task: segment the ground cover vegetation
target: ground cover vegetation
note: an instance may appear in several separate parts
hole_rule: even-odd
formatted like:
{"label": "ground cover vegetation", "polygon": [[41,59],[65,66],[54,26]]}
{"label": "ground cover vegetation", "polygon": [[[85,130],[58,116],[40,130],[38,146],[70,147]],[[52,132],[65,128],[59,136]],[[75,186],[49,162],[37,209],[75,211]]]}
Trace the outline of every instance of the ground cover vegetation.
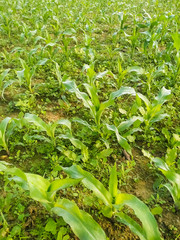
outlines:
{"label": "ground cover vegetation", "polygon": [[180,141],[179,113],[180,77],[180,2],[176,0],[171,1],[155,0],[142,1],[94,0],[38,0],[1,0],[0,5],[0,178],[0,239],[46,239],[66,240],[70,239],[93,240],[115,239],[170,240],[180,239],[180,159],[179,155]]}

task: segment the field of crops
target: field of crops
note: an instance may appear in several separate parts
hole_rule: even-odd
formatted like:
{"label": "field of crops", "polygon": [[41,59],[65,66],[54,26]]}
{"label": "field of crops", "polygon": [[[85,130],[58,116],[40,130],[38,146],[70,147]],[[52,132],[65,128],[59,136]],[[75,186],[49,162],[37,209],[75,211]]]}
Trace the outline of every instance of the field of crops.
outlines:
{"label": "field of crops", "polygon": [[33,240],[131,240],[135,239],[146,240],[180,240],[180,111],[180,0],[148,0],[144,1],[94,0],[0,0],[0,7],[0,212],[0,240],[28,239]]}

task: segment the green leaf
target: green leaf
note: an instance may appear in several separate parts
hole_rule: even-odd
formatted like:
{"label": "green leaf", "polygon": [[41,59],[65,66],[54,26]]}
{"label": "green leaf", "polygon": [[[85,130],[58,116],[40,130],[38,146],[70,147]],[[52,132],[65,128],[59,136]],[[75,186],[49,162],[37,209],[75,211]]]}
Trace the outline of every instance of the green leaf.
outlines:
{"label": "green leaf", "polygon": [[50,199],[53,199],[54,197],[54,196],[58,190],[67,188],[75,185],[78,184],[81,179],[73,179],[68,178],[64,179],[58,179],[52,182],[49,186],[47,190],[47,193]]}
{"label": "green leaf", "polygon": [[164,86],[160,91],[157,97],[155,97],[155,103],[154,101],[153,105],[161,104],[164,104],[171,96],[170,97],[171,93],[171,90],[167,90]]}
{"label": "green leaf", "polygon": [[91,130],[92,132],[93,130],[93,129],[89,123],[88,122],[81,119],[77,117],[76,117],[71,120],[74,122],[76,122],[81,124],[85,126]]}
{"label": "green leaf", "polygon": [[54,208],[51,210],[59,216],[63,217],[64,221],[70,225],[73,231],[80,240],[98,240],[96,239],[102,240],[106,240],[106,236],[104,232],[100,226],[93,219],[90,215],[83,211],[79,209],[77,205],[73,202],[69,200],[65,199],[62,199],[55,203]]}
{"label": "green leaf", "polygon": [[6,133],[8,125],[8,123],[9,123],[11,119],[10,117],[7,117],[1,121],[0,126],[0,146],[1,146],[5,149],[8,154],[9,154],[8,147],[7,142],[8,144],[8,139],[6,137]]}
{"label": "green leaf", "polygon": [[43,65],[49,60],[46,58],[43,59],[38,61],[39,62],[35,65]]}
{"label": "green leaf", "polygon": [[177,32],[176,32],[172,34],[172,36],[174,43],[174,47],[176,48],[177,52],[179,51],[180,47],[180,34]]}
{"label": "green leaf", "polygon": [[127,87],[121,87],[120,89],[116,91],[111,93],[110,95],[110,99],[114,100],[116,98],[120,97],[120,96],[128,94],[133,95],[135,96],[136,94],[135,90],[133,89],[135,88]]}
{"label": "green leaf", "polygon": [[113,151],[113,149],[111,148],[107,148],[109,149],[106,149],[102,151],[97,155],[97,159],[101,159],[106,158],[111,155],[111,154]]}
{"label": "green leaf", "polygon": [[50,182],[46,179],[41,176],[36,174],[26,173],[27,181],[29,186],[30,194],[31,198],[42,203],[49,203],[49,201],[47,195],[47,191],[50,184]]}
{"label": "green leaf", "polygon": [[55,235],[57,231],[56,227],[57,229],[57,223],[51,218],[49,218],[47,223],[45,227],[45,231],[51,232],[54,236]]}
{"label": "green leaf", "polygon": [[68,127],[71,132],[71,122],[67,119],[61,119],[57,121],[56,124],[64,125],[64,126]]}
{"label": "green leaf", "polygon": [[116,212],[117,221],[118,221],[124,224],[129,227],[131,231],[137,235],[138,235],[141,240],[147,240],[146,235],[145,237],[145,233],[141,226],[134,220],[130,217],[124,213],[122,212],[118,212],[117,214]]}
{"label": "green leaf", "polygon": [[123,131],[127,129],[137,121],[143,122],[145,120],[141,117],[138,117],[134,116],[128,120],[121,122],[119,126],[117,128],[119,132]]}
{"label": "green leaf", "polygon": [[[141,240],[161,240],[160,234],[159,232],[157,223],[154,217],[147,206],[141,201],[136,197],[130,194],[124,194],[122,193],[117,195],[115,204],[117,205],[116,207],[118,210],[118,206],[119,204],[121,208],[123,206],[121,205],[126,205],[134,210],[135,215],[138,217],[142,224],[143,229],[144,230],[139,232],[140,228],[136,226],[133,223],[133,229],[131,226],[131,230],[140,237]],[[123,222],[123,216],[117,214],[117,216],[122,217],[118,219]],[[128,220],[126,217],[126,221]],[[140,236],[139,234],[140,232]]]}
{"label": "green leaf", "polygon": [[177,157],[177,148],[175,147],[172,149],[167,149],[167,153],[165,159],[165,160],[169,167],[170,166],[174,164]]}
{"label": "green leaf", "polygon": [[136,66],[132,66],[134,67],[128,67],[127,70],[128,73],[133,72],[137,73],[137,74],[141,75],[145,73],[145,70],[143,68]]}
{"label": "green leaf", "polygon": [[107,128],[110,130],[115,132],[117,139],[118,142],[123,149],[124,149],[132,156],[131,148],[126,139],[120,135],[116,126],[112,125],[106,124]]}
{"label": "green leaf", "polygon": [[49,136],[50,131],[49,133],[50,129],[49,131],[49,125],[42,120],[41,118],[34,114],[32,114],[26,113],[24,117],[27,121],[32,123],[38,127],[40,127],[38,128],[42,131],[46,131]]}
{"label": "green leaf", "polygon": [[74,28],[70,28],[68,29],[67,29],[64,31],[63,32],[64,35],[72,35],[76,33],[76,30]]}
{"label": "green leaf", "polygon": [[109,187],[109,191],[113,199],[117,196],[118,178],[117,180],[117,177],[116,164],[112,167],[114,168],[111,168],[110,172]]}
{"label": "green leaf", "polygon": [[159,207],[156,207],[152,209],[151,208],[151,213],[154,215],[161,215],[163,211],[162,207],[158,206]]}
{"label": "green leaf", "polygon": [[89,189],[93,191],[95,195],[103,201],[105,205],[111,205],[112,199],[110,194],[105,188],[101,182],[96,179],[93,175],[88,172],[83,170],[83,169],[76,165],[72,165],[72,166],[68,168],[64,168],[63,166],[63,170],[71,177],[77,179],[81,179],[82,183]]}

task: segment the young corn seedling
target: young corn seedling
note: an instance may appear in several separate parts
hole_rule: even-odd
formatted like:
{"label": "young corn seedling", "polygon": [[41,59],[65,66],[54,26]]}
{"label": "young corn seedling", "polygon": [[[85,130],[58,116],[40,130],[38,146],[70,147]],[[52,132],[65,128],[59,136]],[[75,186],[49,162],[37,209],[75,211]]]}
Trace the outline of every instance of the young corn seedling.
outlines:
{"label": "young corn seedling", "polygon": [[148,157],[163,174],[169,182],[170,183],[163,184],[168,190],[170,193],[174,201],[175,205],[177,209],[180,209],[180,176],[179,169],[176,168],[176,164],[177,164],[176,160],[177,156],[177,148],[175,147],[171,149],[168,149],[167,151],[167,155],[166,153],[165,159],[159,158],[154,158],[151,154],[144,150],[143,151],[144,156]]}
{"label": "young corn seedling", "polygon": [[[102,213],[108,218],[115,217],[117,221],[123,223],[129,227],[134,234],[138,235],[141,240],[161,240],[160,234],[158,228],[157,223],[154,217],[147,206],[135,196],[130,194],[122,193],[118,193],[118,182],[116,169],[116,165],[112,168],[110,170],[109,189],[107,190],[102,183],[98,180],[90,173],[84,170],[76,165],[74,165],[68,168],[62,168],[70,177],[74,179],[78,179],[89,189],[95,194],[97,198],[101,200],[105,205],[102,209]],[[142,224],[142,226],[125,213],[124,213],[122,209],[125,206],[127,206],[134,210],[136,217],[138,217]]]}
{"label": "young corn seedling", "polygon": [[[11,119],[10,117],[7,117],[1,121],[0,124],[0,150],[4,149],[7,153],[9,156],[8,142],[9,138],[13,131],[13,124],[10,125]],[[8,127],[9,124],[9,129]]]}
{"label": "young corn seedling", "polygon": [[69,45],[73,40],[76,44],[77,42],[77,40],[75,36],[71,36],[76,33],[75,29],[71,28],[69,29],[68,29],[64,31],[61,33],[62,39],[63,44],[62,49],[64,53],[67,58],[69,57],[69,51],[70,53],[69,46]]}
{"label": "young corn seedling", "polygon": [[87,95],[85,92],[81,92],[74,81],[69,81],[69,80],[63,83],[67,89],[69,91],[76,94],[77,98],[82,100],[85,107],[89,108],[91,114],[94,119],[96,126],[99,128],[101,124],[101,118],[102,114],[105,110],[107,108],[114,104],[115,99],[121,96],[126,94],[135,95],[135,91],[133,88],[129,87],[123,87],[116,91],[111,93],[108,100],[101,103],[99,100],[96,87],[95,86],[91,86],[88,84],[84,84],[85,87],[88,93]]}
{"label": "young corn seedling", "polygon": [[[132,156],[131,148],[126,138],[126,137],[131,136],[131,134],[138,131],[142,131],[139,127],[139,126],[144,119],[142,117],[138,117],[134,116],[128,120],[120,123],[118,127],[117,127],[113,125],[106,124],[108,130],[113,131],[116,135],[119,145],[125,150]],[[123,132],[131,127],[132,125],[133,127],[133,128],[125,133],[123,133]]]}
{"label": "young corn seedling", "polygon": [[46,58],[41,60],[35,65],[34,65],[31,69],[28,65],[24,60],[20,58],[20,61],[23,68],[23,70],[19,71],[16,72],[19,82],[20,87],[21,86],[24,84],[26,85],[31,93],[33,93],[32,82],[32,78],[34,77],[36,69],[38,65],[43,65],[47,62],[48,58],[47,60]]}
{"label": "young corn seedling", "polygon": [[[46,132],[46,133],[49,138],[44,137],[37,135],[34,136],[38,138],[38,139],[42,139],[46,141],[47,142],[51,142],[56,148],[56,142],[57,138],[62,139],[67,139],[77,148],[81,150],[84,157],[83,160],[86,161],[87,161],[88,157],[88,150],[86,146],[79,140],[75,138],[72,134],[71,123],[69,120],[65,119],[61,119],[56,121],[52,123],[48,123],[44,122],[41,118],[33,114],[26,113],[24,117],[24,118],[27,122],[32,123],[37,127],[40,132]],[[64,134],[61,134],[57,136],[55,136],[55,132],[58,125],[62,125],[67,127],[69,131]],[[59,146],[57,146],[57,149],[62,152],[63,152],[63,149]],[[50,137],[50,141],[49,139]]]}
{"label": "young corn seedling", "polygon": [[86,71],[87,81],[90,86],[94,86],[95,85],[95,81],[104,77],[107,75],[111,75],[110,76],[115,78],[114,74],[110,71],[109,70],[102,72],[101,72],[97,74],[94,69],[94,63],[92,63],[89,65],[85,64],[83,67],[83,72]]}
{"label": "young corn seedling", "polygon": [[[153,124],[154,123],[160,121],[166,117],[168,116],[168,114],[164,114],[162,109],[162,105],[171,97],[171,90],[167,90],[167,89],[163,87],[160,91],[157,97],[155,97],[155,99],[151,104],[150,102],[143,94],[139,93],[137,93],[136,100],[137,107],[142,115],[144,119],[145,127],[145,132],[147,132]],[[141,99],[145,104],[146,108],[142,107],[142,104]]]}
{"label": "young corn seedling", "polygon": [[122,63],[120,59],[118,57],[118,75],[113,77],[116,79],[117,83],[117,88],[120,88],[122,85],[124,79],[126,75],[127,75],[132,72],[133,73],[139,74],[143,74],[144,72],[144,70],[140,67],[137,66],[129,67],[124,70],[123,71],[122,64]]}
{"label": "young corn seedling", "polygon": [[6,76],[8,76],[8,74],[10,70],[11,69],[7,69],[3,71],[0,75],[0,90],[1,96],[4,100],[4,94],[3,94],[5,89],[5,85],[6,85],[4,82],[4,78],[5,80]]}
{"label": "young corn seedling", "polygon": [[51,182],[43,177],[39,175],[30,173],[25,173],[17,168],[10,168],[6,162],[0,162],[0,171],[13,176],[11,179],[18,183],[23,189],[30,192],[30,197],[34,200],[39,202],[51,213],[55,214],[63,218],[66,223],[70,225],[71,229],[80,240],[98,240],[96,239],[106,240],[106,236],[103,230],[99,225],[89,214],[82,210],[80,210],[74,201],[71,201],[65,198],[56,197],[57,191],[73,186],[79,183],[81,179],[74,179],[70,178],[62,179],[57,179]]}
{"label": "young corn seedling", "polygon": [[[32,123],[37,127],[40,132],[46,132],[47,136],[50,138],[50,142],[53,143],[54,146],[56,146],[56,140],[55,131],[58,125],[63,125],[67,127],[70,131],[71,133],[71,123],[70,121],[66,119],[62,119],[54,122],[55,123],[48,123],[44,122],[41,118],[34,114],[32,114],[26,113],[24,117],[24,118],[27,122]],[[49,139],[47,138],[45,138],[43,139],[49,142]]]}
{"label": "young corn seedling", "polygon": [[66,74],[62,76],[59,64],[58,63],[53,61],[55,64],[56,68],[55,69],[55,73],[59,84],[59,88],[62,89],[63,87],[63,82],[65,82],[68,78],[68,76]]}

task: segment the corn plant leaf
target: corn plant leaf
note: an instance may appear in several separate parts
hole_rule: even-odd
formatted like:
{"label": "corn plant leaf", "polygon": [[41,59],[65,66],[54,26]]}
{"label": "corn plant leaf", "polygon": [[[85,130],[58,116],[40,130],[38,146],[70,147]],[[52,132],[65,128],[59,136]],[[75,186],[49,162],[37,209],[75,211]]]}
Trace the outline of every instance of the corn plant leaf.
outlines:
{"label": "corn plant leaf", "polygon": [[50,184],[50,182],[46,179],[41,176],[36,174],[26,173],[27,181],[29,186],[30,194],[31,198],[42,203],[49,203],[49,201],[47,195],[47,191]]}
{"label": "corn plant leaf", "polygon": [[96,109],[98,109],[100,105],[99,99],[97,93],[97,89],[93,86],[88,85],[90,84],[84,84],[85,87],[88,93],[91,98],[91,100],[96,107]]}
{"label": "corn plant leaf", "polygon": [[105,205],[111,205],[112,198],[111,197],[110,193],[106,190],[102,183],[96,179],[93,175],[86,171],[85,171],[80,167],[76,165],[72,165],[72,166],[68,168],[64,168],[63,166],[63,170],[72,178],[78,179],[82,179],[82,183],[89,189],[93,191],[95,195],[103,201]]}
{"label": "corn plant leaf", "polygon": [[39,60],[36,65],[43,65],[49,60],[46,58]]}
{"label": "corn plant leaf", "polygon": [[136,66],[132,66],[134,67],[128,67],[127,70],[128,73],[133,72],[134,72],[140,75],[145,73],[145,70],[143,68]]}
{"label": "corn plant leaf", "polygon": [[7,87],[11,86],[13,83],[17,82],[17,80],[9,80],[5,82],[3,86],[1,95],[4,100],[5,98],[4,97],[4,93]]}
{"label": "corn plant leaf", "polygon": [[8,125],[8,124],[11,119],[10,117],[7,117],[1,121],[0,126],[0,146],[3,147],[8,153],[8,149],[7,142],[8,140],[6,138],[6,133]]}
{"label": "corn plant leaf", "polygon": [[[138,217],[142,224],[143,231],[140,232],[143,235],[137,235],[143,240],[161,240],[160,234],[159,232],[157,223],[154,217],[147,206],[141,201],[136,197],[130,194],[125,194],[121,193],[116,196],[116,206],[115,206],[118,210],[118,206],[119,204],[121,208],[123,206],[121,205],[126,205],[134,210],[135,215]],[[136,232],[135,224],[134,226],[134,230],[131,226],[131,230],[133,231],[135,230],[134,234],[139,234],[139,233],[140,228],[138,227]],[[121,220],[120,216],[121,217],[123,217],[123,215],[119,215],[119,218],[120,222]],[[129,219],[125,218],[126,221],[129,221],[127,220]],[[122,218],[122,222],[124,221]],[[146,236],[145,237],[145,238],[142,237]]]}
{"label": "corn plant leaf", "polygon": [[137,96],[142,100],[143,100],[146,106],[146,107],[150,107],[151,105],[151,104],[147,98],[142,94],[141,93],[137,93]]}
{"label": "corn plant leaf", "polygon": [[117,140],[121,147],[127,151],[130,155],[132,155],[131,148],[127,141],[124,137],[120,135],[117,127],[113,125],[106,124],[108,130],[115,132]]}
{"label": "corn plant leaf", "polygon": [[91,130],[92,132],[93,130],[93,129],[89,123],[88,122],[77,117],[75,117],[71,120],[74,122],[80,123],[81,124],[85,126]]}
{"label": "corn plant leaf", "polygon": [[176,48],[177,52],[179,51],[180,47],[180,35],[177,31],[176,33],[173,33],[172,36],[174,43],[174,47]]}
{"label": "corn plant leaf", "polygon": [[50,126],[46,123],[39,117],[37,115],[33,114],[26,113],[24,117],[27,121],[32,123],[40,129],[41,131],[45,131],[50,137],[51,135],[50,130]]}
{"label": "corn plant leaf", "polygon": [[77,148],[82,150],[82,149],[86,147],[81,141],[75,138],[70,134],[62,134],[57,137],[60,138],[61,140],[61,138],[70,140],[73,145]]}
{"label": "corn plant leaf", "polygon": [[11,69],[7,69],[3,71],[0,75],[0,91],[3,85],[3,82],[5,78],[8,74],[8,73],[10,70]]}
{"label": "corn plant leaf", "polygon": [[122,212],[118,212],[117,214],[116,212],[117,221],[118,221],[124,224],[129,227],[131,231],[137,235],[138,235],[141,240],[147,240],[146,235],[145,237],[145,233],[142,227],[135,221],[130,217],[124,213]]}
{"label": "corn plant leaf", "polygon": [[73,202],[67,199],[62,199],[55,203],[55,207],[51,210],[59,216],[63,217],[64,221],[70,225],[73,231],[80,240],[98,240],[96,239],[106,240],[106,236],[104,232],[97,222],[95,222],[91,216],[85,212],[79,209],[77,205]]}
{"label": "corn plant leaf", "polygon": [[129,94],[130,95],[134,95],[135,97],[136,93],[134,89],[135,88],[127,87],[121,87],[120,89],[116,91],[111,93],[110,95],[110,99],[114,100],[114,99],[119,97],[123,95]]}
{"label": "corn plant leaf", "polygon": [[54,196],[58,190],[67,188],[75,185],[78,184],[81,179],[75,179],[67,178],[65,179],[57,179],[51,183],[50,184],[47,190],[47,194],[50,199],[53,200]]}
{"label": "corn plant leaf", "polygon": [[157,97],[155,97],[155,103],[154,101],[153,105],[161,104],[161,105],[165,103],[171,96],[170,97],[171,91],[172,90],[167,90],[164,86],[160,91]]}
{"label": "corn plant leaf", "polygon": [[177,157],[177,148],[175,147],[172,149],[167,149],[167,153],[165,159],[165,160],[169,167],[170,166],[174,164]]}
{"label": "corn plant leaf", "polygon": [[139,117],[133,116],[133,117],[125,121],[121,122],[119,126],[117,128],[119,132],[123,131],[127,129],[137,121],[140,120],[138,121],[142,122],[145,120],[141,117]]}
{"label": "corn plant leaf", "polygon": [[117,196],[118,179],[117,178],[116,163],[110,170],[110,174],[109,185],[109,191],[113,199],[114,198]]}
{"label": "corn plant leaf", "polygon": [[68,90],[69,91],[76,94],[77,98],[82,100],[84,104],[84,106],[90,108],[90,110],[93,106],[93,105],[88,96],[86,93],[82,92],[78,89],[76,84],[75,83],[75,82],[68,80],[64,82],[63,83],[63,84]]}
{"label": "corn plant leaf", "polygon": [[6,171],[6,170],[10,164],[4,161],[0,161],[0,171]]}
{"label": "corn plant leaf", "polygon": [[166,114],[159,114],[157,111],[156,115],[158,116],[156,116],[150,120],[151,125],[152,123],[160,121],[167,117],[169,117],[169,115],[165,113]]}
{"label": "corn plant leaf", "polygon": [[69,127],[70,132],[71,130],[71,122],[67,119],[61,119],[56,122],[54,123],[57,124],[58,124],[66,126],[68,129]]}

